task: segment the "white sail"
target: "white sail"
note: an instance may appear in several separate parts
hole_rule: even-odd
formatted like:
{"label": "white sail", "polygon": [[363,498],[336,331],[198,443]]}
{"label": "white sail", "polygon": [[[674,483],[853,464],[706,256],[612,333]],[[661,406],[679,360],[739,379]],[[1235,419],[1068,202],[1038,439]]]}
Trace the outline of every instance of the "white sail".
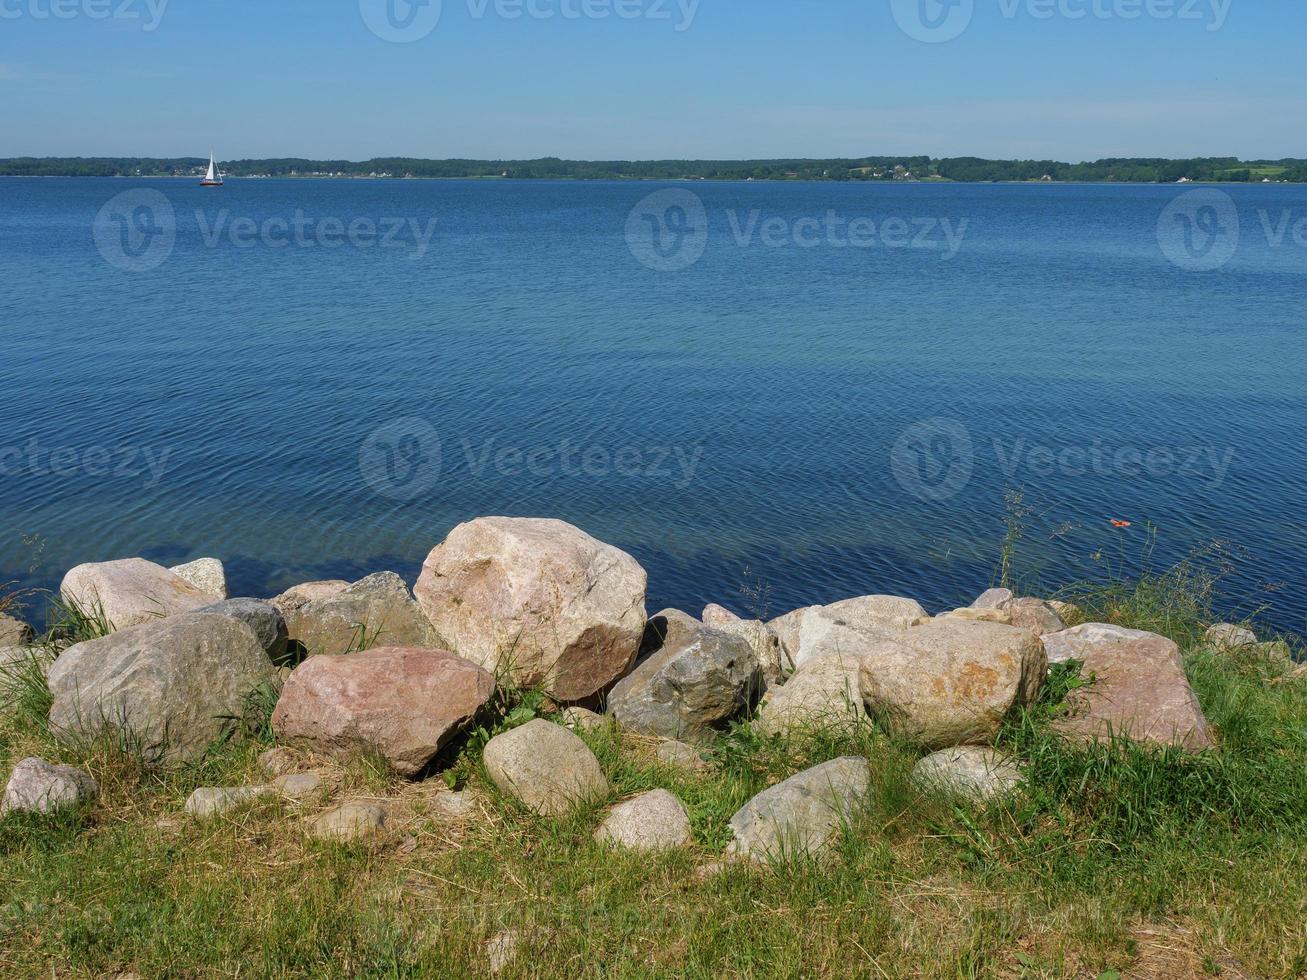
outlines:
{"label": "white sail", "polygon": [[212,154],[211,155],[210,162],[208,168],[206,179],[208,181],[216,181],[216,173],[215,160]]}

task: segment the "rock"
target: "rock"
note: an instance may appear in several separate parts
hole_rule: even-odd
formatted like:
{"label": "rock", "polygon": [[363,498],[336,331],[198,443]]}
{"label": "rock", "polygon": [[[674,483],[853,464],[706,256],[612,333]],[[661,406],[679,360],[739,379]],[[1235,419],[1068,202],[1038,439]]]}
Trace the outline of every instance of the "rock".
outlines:
{"label": "rock", "polygon": [[283,617],[289,617],[291,613],[301,609],[310,602],[332,597],[349,588],[350,583],[342,580],[326,580],[304,583],[291,588],[267,601],[283,613]]}
{"label": "rock", "polygon": [[1079,606],[1073,603],[1054,599],[1050,599],[1047,603],[1067,625],[1083,621],[1084,615]]}
{"label": "rock", "polygon": [[878,644],[861,660],[860,687],[866,706],[885,726],[931,749],[992,741],[1005,715],[1015,706],[1033,704],[1048,671],[1042,642],[1028,631],[998,624],[943,618],[907,630],[897,639]]}
{"label": "rock", "polygon": [[593,711],[582,707],[569,707],[563,711],[564,724],[570,729],[577,731],[594,731],[602,728],[609,724],[609,719]]}
{"label": "rock", "polygon": [[581,739],[560,726],[540,718],[491,738],[484,750],[483,759],[488,776],[500,790],[518,799],[528,807],[545,816],[563,816],[580,803],[606,796],[610,791],[610,786],[596,757]]}
{"label": "rock", "polygon": [[1006,588],[991,588],[985,592],[972,603],[972,608],[979,609],[1001,609],[1015,597],[1012,591]]}
{"label": "rock", "polygon": [[48,671],[49,685],[53,700],[49,722],[57,733],[89,737],[107,729],[128,733],[148,762],[177,762],[197,759],[244,711],[247,696],[261,685],[274,683],[275,670],[253,631],[243,623],[225,616],[186,613],[159,622],[127,628],[106,637],[77,644],[61,654]]}
{"label": "rock", "polygon": [[333,594],[311,601],[284,613],[290,640],[298,642],[309,656],[344,654],[377,647],[414,648],[443,648],[437,640],[431,625],[412,598],[403,580],[394,572],[381,572],[367,577]]}
{"label": "rock", "polygon": [[923,789],[978,802],[988,802],[1006,795],[1020,785],[1021,773],[1006,754],[992,748],[976,746],[960,746],[937,752],[920,760],[913,769],[913,779]]}
{"label": "rock", "polygon": [[689,844],[691,840],[691,830],[688,811],[676,796],[664,789],[654,789],[613,807],[598,828],[594,836],[596,841],[639,851],[658,851],[672,849]]}
{"label": "rock", "polygon": [[1212,625],[1206,632],[1205,638],[1208,643],[1222,649],[1234,649],[1258,643],[1256,633],[1248,628],[1226,623]]}
{"label": "rock", "polygon": [[476,799],[472,793],[467,791],[458,792],[450,791],[437,794],[431,801],[432,808],[438,816],[451,821],[463,821],[471,819],[478,814],[479,810]]}
{"label": "rock", "polygon": [[264,751],[258,758],[259,763],[265,772],[274,777],[294,772],[299,768],[299,760],[297,754],[287,747],[278,746]]}
{"label": "rock", "polygon": [[205,595],[219,601],[225,600],[229,597],[224,566],[220,560],[213,558],[201,558],[194,561],[173,567],[169,570],[192,585]]}
{"label": "rock", "polygon": [[610,713],[625,727],[636,732],[668,738],[703,740],[711,735],[712,727],[748,709],[756,698],[762,681],[760,666],[752,648],[741,638],[705,626],[683,612],[666,609],[651,620],[651,633],[663,637],[662,645],[611,690],[607,701]]}
{"label": "rock", "polygon": [[936,619],[955,619],[973,622],[982,622],[1003,625],[1012,625],[1012,614],[1003,608],[988,608],[964,607],[940,614]]}
{"label": "rock", "polygon": [[867,793],[871,769],[864,758],[846,757],[815,766],[759,793],[732,817],[730,824],[734,839],[727,853],[756,860],[801,854],[817,854],[829,845]]}
{"label": "rock", "polygon": [[486,949],[489,971],[491,975],[497,975],[507,968],[517,958],[517,950],[520,940],[520,934],[518,930],[507,930],[497,934],[486,943]]}
{"label": "rock", "polygon": [[311,657],[294,670],[285,685],[271,721],[278,738],[328,755],[346,756],[368,748],[377,749],[400,775],[417,776],[439,751],[488,701],[495,691],[494,677],[474,664],[443,651],[387,647],[340,657]]}
{"label": "rock", "polygon": [[77,806],[95,799],[99,794],[98,784],[90,775],[79,769],[63,765],[53,765],[40,758],[23,759],[14,768],[0,803],[0,815],[11,811],[47,814],[60,808]]}
{"label": "rock", "polygon": [[708,763],[704,761],[698,748],[677,740],[668,740],[660,743],[656,749],[656,756],[659,761],[666,765],[686,771],[698,773],[706,771],[709,767]]}
{"label": "rock", "polygon": [[94,618],[102,617],[112,630],[120,630],[181,613],[194,611],[212,603],[212,598],[181,577],[163,567],[139,558],[79,565],[66,574],[60,588],[62,600]]}
{"label": "rock", "polygon": [[27,645],[33,640],[33,633],[31,628],[27,623],[0,613],[0,649],[22,647]]}
{"label": "rock", "polygon": [[869,595],[844,600],[822,607],[827,614],[841,624],[872,632],[905,630],[928,619],[929,615],[923,607],[915,600],[893,596]]}
{"label": "rock", "polygon": [[228,616],[244,623],[253,630],[270,659],[275,662],[281,660],[287,652],[288,634],[286,622],[280,610],[269,603],[247,597],[228,600],[202,608],[199,612],[208,614]]}
{"label": "rock", "polygon": [[741,622],[743,618],[738,616],[726,608],[716,604],[710,604],[704,608],[701,619],[704,624],[713,627],[720,627],[730,623]]}
{"label": "rock", "polygon": [[1051,604],[1036,598],[1012,599],[1001,608],[1009,614],[1011,625],[1029,630],[1039,636],[1059,632],[1066,629],[1067,625]]}
{"label": "rock", "polygon": [[783,656],[779,638],[767,624],[757,620],[736,619],[724,621],[715,626],[706,622],[705,625],[743,640],[750,646],[759,663],[763,678],[767,685],[779,685],[789,673],[789,658]]}
{"label": "rock", "polygon": [[1068,695],[1069,716],[1056,722],[1057,729],[1080,741],[1103,741],[1113,736],[1164,745],[1177,745],[1195,752],[1213,745],[1205,717],[1189,684],[1177,644],[1156,634],[1104,624],[1085,624],[1044,638],[1049,651],[1055,651],[1059,663],[1071,660],[1081,662],[1081,677],[1094,681]]}
{"label": "rock", "polygon": [[767,624],[780,641],[783,672],[788,673],[794,668],[794,660],[798,655],[800,647],[800,632],[802,617],[809,611],[822,608],[818,606],[809,606],[797,609],[771,620]]}
{"label": "rock", "polygon": [[274,779],[271,785],[272,790],[291,800],[300,800],[313,796],[322,788],[323,781],[320,775],[312,772],[283,774]]}
{"label": "rock", "polygon": [[755,727],[764,734],[777,735],[807,729],[823,729],[839,727],[854,727],[866,717],[859,686],[860,656],[835,654],[824,658],[805,662],[784,686],[770,691],[760,706]]}
{"label": "rock", "polygon": [[244,786],[240,787],[204,787],[196,789],[187,800],[184,807],[186,812],[201,819],[206,819],[218,816],[268,794],[270,791],[268,786]]}
{"label": "rock", "polygon": [[596,694],[629,671],[638,651],[645,624],[646,573],[631,556],[561,521],[494,517],[478,519],[458,526],[429,554],[415,589],[417,601],[449,648],[495,672],[506,668],[521,687],[544,686],[557,701],[580,701]]}
{"label": "rock", "polygon": [[809,662],[834,656],[856,657],[873,642],[890,638],[929,618],[917,601],[897,597],[876,595],[859,597],[808,610],[800,619],[798,651],[792,658],[794,667],[798,669]]}
{"label": "rock", "polygon": [[387,813],[381,806],[363,802],[348,802],[324,813],[309,822],[309,831],[312,836],[322,839],[346,842],[373,836],[384,830],[387,822]]}
{"label": "rock", "polygon": [[22,646],[0,647],[0,673],[11,677],[24,673],[27,667],[32,664],[36,664],[44,675],[47,672],[51,661],[48,653],[42,647]]}

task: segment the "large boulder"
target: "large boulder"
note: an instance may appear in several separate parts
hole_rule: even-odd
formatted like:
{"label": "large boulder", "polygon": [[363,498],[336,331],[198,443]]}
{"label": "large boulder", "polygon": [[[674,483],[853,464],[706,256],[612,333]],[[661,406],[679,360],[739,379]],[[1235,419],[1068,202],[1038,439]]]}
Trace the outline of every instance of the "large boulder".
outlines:
{"label": "large boulder", "polygon": [[748,643],[739,637],[708,627],[679,610],[665,610],[650,620],[651,643],[658,647],[608,693],[608,710],[625,727],[640,733],[675,739],[701,740],[711,735],[713,727],[751,707],[761,690],[762,674],[757,657]]}
{"label": "large boulder", "polygon": [[906,631],[897,639],[876,644],[861,660],[860,689],[869,710],[889,728],[929,748],[940,749],[963,744],[992,742],[1005,715],[1015,706],[1033,704],[1048,670],[1042,642],[1029,631],[999,624],[940,618]]}
{"label": "large boulder", "polygon": [[249,693],[276,680],[276,671],[255,634],[246,624],[229,617],[187,612],[156,623],[126,628],[106,637],[77,644],[62,653],[48,671],[49,686],[53,699],[49,720],[54,730],[72,737],[92,737],[108,729],[120,731],[150,763],[195,760],[243,712]]}
{"label": "large boulder", "polygon": [[1093,682],[1072,692],[1068,698],[1069,716],[1057,722],[1058,729],[1079,741],[1095,741],[1118,737],[1162,745],[1177,745],[1193,752],[1207,748],[1213,744],[1205,717],[1188,681],[1177,644],[1157,634],[1105,624],[1089,623],[1044,638],[1047,648],[1058,662],[1075,661],[1081,663],[1081,677]]}
{"label": "large boulder", "polygon": [[7,648],[23,647],[30,643],[33,637],[32,629],[27,623],[6,615],[0,614],[0,649]]}
{"label": "large boulder", "polygon": [[824,606],[824,611],[838,622],[859,629],[871,631],[901,631],[925,621],[930,616],[917,600],[900,597],[881,595],[867,595],[843,600]]}
{"label": "large boulder", "polygon": [[800,630],[803,617],[809,611],[822,608],[818,606],[808,606],[797,609],[768,621],[767,625],[777,637],[781,647],[782,665],[785,674],[792,670],[800,648]]}
{"label": "large boulder", "polygon": [[596,841],[638,851],[655,851],[668,850],[689,844],[691,840],[691,826],[687,810],[677,797],[665,789],[654,789],[613,807],[598,828],[594,836]]}
{"label": "large boulder", "polygon": [[807,610],[799,619],[798,648],[792,659],[796,670],[809,662],[834,656],[855,657],[876,641],[891,638],[929,618],[923,607],[914,600],[890,596],[872,595],[854,598]]}
{"label": "large boulder", "polygon": [[226,600],[229,596],[224,567],[221,561],[215,558],[201,558],[190,562],[170,568],[171,571],[216,601]]}
{"label": "large boulder", "polygon": [[545,816],[563,816],[580,804],[603,798],[611,792],[611,787],[596,756],[580,738],[563,727],[542,719],[538,719],[495,736],[485,746],[483,760],[488,777],[501,791],[518,799],[528,807]]}
{"label": "large boulder", "polygon": [[804,663],[785,685],[770,690],[760,706],[755,727],[766,734],[784,734],[798,731],[855,727],[866,715],[859,687],[859,671],[861,660],[860,656],[836,654]]}
{"label": "large boulder", "polygon": [[89,615],[103,618],[111,629],[120,630],[180,613],[195,611],[213,602],[213,598],[168,569],[140,558],[79,565],[66,574],[60,588],[62,600]]}
{"label": "large boulder", "polygon": [[432,626],[413,599],[403,579],[393,572],[380,572],[288,611],[283,608],[290,640],[300,644],[308,656],[343,654],[373,647],[408,647],[441,648]]}
{"label": "large boulder", "polygon": [[77,768],[61,765],[53,765],[40,758],[26,758],[15,766],[0,802],[0,815],[11,811],[47,814],[64,807],[78,806],[97,797],[99,793],[98,783],[88,774]]}
{"label": "large boulder", "polygon": [[288,643],[288,628],[282,613],[274,606],[269,603],[250,598],[229,599],[203,608],[198,612],[228,616],[243,622],[255,632],[269,657],[275,662],[279,661],[286,655]]}
{"label": "large boulder", "polygon": [[1021,772],[1006,754],[990,747],[974,746],[960,746],[936,752],[920,760],[913,769],[912,778],[923,790],[977,802],[989,802],[1011,793],[1021,782]]}
{"label": "large boulder", "polygon": [[628,672],[637,654],[645,625],[646,573],[631,556],[558,520],[493,517],[474,520],[456,527],[428,556],[414,591],[418,602],[447,647],[493,671],[508,670],[520,687],[544,686],[559,701],[580,701],[594,695]]}
{"label": "large boulder", "polygon": [[734,815],[729,824],[734,838],[728,849],[730,853],[756,860],[818,853],[827,848],[842,828],[849,823],[858,805],[867,794],[870,778],[870,768],[866,758],[846,757],[815,766],[759,793]]}
{"label": "large boulder", "polygon": [[347,656],[310,658],[294,670],[286,682],[271,721],[278,738],[329,755],[346,756],[361,749],[374,748],[403,776],[417,776],[454,734],[464,727],[488,701],[496,689],[493,677],[482,668],[447,652],[422,649],[380,648]]}

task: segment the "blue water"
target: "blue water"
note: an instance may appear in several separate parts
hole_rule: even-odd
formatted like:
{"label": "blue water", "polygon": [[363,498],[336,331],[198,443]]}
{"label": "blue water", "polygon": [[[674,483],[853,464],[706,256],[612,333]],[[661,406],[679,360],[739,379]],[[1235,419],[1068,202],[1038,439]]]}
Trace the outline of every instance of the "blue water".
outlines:
{"label": "blue water", "polygon": [[[1307,186],[1229,187],[1239,244],[1218,269],[1193,268],[1232,241],[1229,212],[1192,207],[1190,251],[1170,262],[1158,240],[1183,244],[1184,223],[1162,213],[1186,188],[1140,186],[240,180],[208,192],[185,180],[0,179],[0,579],[49,588],[74,563],[140,554],[169,564],[206,554],[224,559],[235,594],[270,595],[297,581],[393,569],[414,578],[423,556],[458,522],[483,514],[559,516],[635,554],[650,572],[650,607],[755,606],[740,590],[759,588],[768,613],[869,591],[914,595],[932,607],[966,600],[991,583],[1004,527],[1005,490],[1023,488],[1030,514],[1018,571],[1044,584],[1173,562],[1219,538],[1237,546],[1224,600],[1233,615],[1268,606],[1267,624],[1301,632],[1307,625],[1307,457],[1302,444],[1307,411],[1307,233],[1266,234],[1307,216]],[[698,194],[708,223],[703,256],[679,272],[650,268],[636,258],[656,254],[626,233],[633,206],[665,185]],[[120,192],[157,190],[175,215],[175,241],[158,267],[133,272],[121,242],[158,260],[160,213],[126,210],[127,239],[101,209]],[[407,224],[395,241],[324,246],[334,219],[437,221],[425,252]],[[786,236],[800,219],[827,219],[876,221],[873,247],[837,247],[804,224],[805,248]],[[314,247],[232,239],[231,220],[278,231],[301,211]],[[887,217],[907,220],[907,243],[944,245],[939,220],[964,231],[957,249],[906,247]],[[694,215],[664,213],[663,255],[696,240],[677,233]],[[773,248],[758,237],[767,220],[784,231]],[[738,242],[756,211],[755,237]]]}

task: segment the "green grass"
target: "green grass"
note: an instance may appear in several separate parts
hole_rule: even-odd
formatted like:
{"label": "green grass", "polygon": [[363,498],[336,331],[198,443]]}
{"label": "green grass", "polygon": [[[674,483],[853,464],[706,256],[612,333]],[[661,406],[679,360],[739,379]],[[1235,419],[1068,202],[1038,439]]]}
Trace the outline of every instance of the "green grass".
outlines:
{"label": "green grass", "polygon": [[[1005,803],[979,810],[920,793],[908,776],[921,753],[867,726],[770,740],[741,722],[715,742],[704,774],[659,765],[650,742],[608,727],[585,735],[614,785],[614,795],[561,820],[540,819],[488,784],[479,751],[493,734],[538,717],[559,717],[544,694],[508,689],[439,768],[447,776],[412,785],[393,778],[375,756],[327,765],[331,800],[385,798],[393,816],[387,834],[365,845],[326,845],[305,838],[303,818],[330,805],[262,799],[209,824],[184,819],[181,806],[194,787],[262,782],[257,755],[270,744],[268,692],[255,698],[204,762],[165,773],[141,766],[124,744],[59,744],[44,730],[40,670],[0,686],[0,763],[5,771],[26,754],[83,765],[102,783],[102,800],[78,813],[0,819],[0,976],[95,977],[130,971],[145,977],[335,977],[484,976],[489,939],[510,928],[520,943],[503,976],[647,977],[674,976],[1070,977],[1307,976],[1307,680],[1253,650],[1232,656],[1203,647],[1211,582],[1183,567],[1124,586],[1070,590],[1089,616],[1166,632],[1183,644],[1188,673],[1222,748],[1199,757],[1119,743],[1091,750],[1069,746],[1049,731],[1064,693],[1085,679],[1059,669],[1040,704],[1007,722],[1000,741],[1028,764],[1026,786]],[[728,842],[730,815],[759,790],[819,762],[853,753],[871,760],[872,791],[832,855],[711,871]],[[674,791],[690,811],[695,845],[657,858],[608,850],[591,839],[606,804],[657,786]],[[466,824],[450,824],[429,804],[447,782],[475,794],[481,814]]]}

